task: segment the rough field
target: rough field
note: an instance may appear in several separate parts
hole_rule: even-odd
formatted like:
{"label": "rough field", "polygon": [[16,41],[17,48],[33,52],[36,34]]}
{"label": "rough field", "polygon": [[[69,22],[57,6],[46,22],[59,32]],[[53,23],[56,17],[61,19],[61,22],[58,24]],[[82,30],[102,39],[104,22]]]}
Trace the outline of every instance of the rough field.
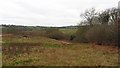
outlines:
{"label": "rough field", "polygon": [[104,66],[117,66],[118,64],[118,49],[116,47],[106,46],[101,46],[90,44],[75,43],[63,41],[61,40],[57,40],[44,37],[30,37],[24,38],[26,37],[21,37],[9,35],[5,36],[3,36],[3,57],[2,55],[3,61],[3,65],[6,66],[8,65],[13,66],[39,66],[43,65],[46,66],[99,66],[97,65]]}
{"label": "rough field", "polygon": [[2,35],[0,35],[0,67],[2,67]]}

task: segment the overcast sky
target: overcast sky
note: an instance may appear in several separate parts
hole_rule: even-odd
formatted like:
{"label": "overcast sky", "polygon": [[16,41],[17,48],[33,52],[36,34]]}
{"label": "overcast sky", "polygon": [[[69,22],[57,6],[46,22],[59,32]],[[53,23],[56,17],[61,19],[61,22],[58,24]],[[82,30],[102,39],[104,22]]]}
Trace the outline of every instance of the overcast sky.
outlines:
{"label": "overcast sky", "polygon": [[0,0],[0,24],[9,24],[22,25],[37,26],[35,25],[44,26],[60,26],[77,25],[79,22],[80,24],[81,19],[80,18],[80,14],[86,10],[84,9],[88,9],[93,7],[97,9],[98,10],[102,10],[107,8],[116,7],[117,7],[118,3],[119,0]]}

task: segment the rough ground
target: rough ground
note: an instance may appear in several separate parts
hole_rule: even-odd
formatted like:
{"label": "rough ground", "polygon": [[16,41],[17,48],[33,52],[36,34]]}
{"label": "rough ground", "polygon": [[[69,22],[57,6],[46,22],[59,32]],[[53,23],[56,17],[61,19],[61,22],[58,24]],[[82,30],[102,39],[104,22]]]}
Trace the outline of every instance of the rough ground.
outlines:
{"label": "rough ground", "polygon": [[37,37],[27,38],[9,37],[4,37],[3,42],[4,40],[3,47],[3,54],[2,59],[3,57],[3,64],[4,66],[8,65],[13,66],[32,66],[30,65],[37,66],[42,66],[40,65],[49,66],[117,66],[118,64],[118,49],[114,47],[108,46],[101,46],[85,43],[87,44],[79,43],[73,43],[65,41],[59,41],[57,40],[44,37]]}

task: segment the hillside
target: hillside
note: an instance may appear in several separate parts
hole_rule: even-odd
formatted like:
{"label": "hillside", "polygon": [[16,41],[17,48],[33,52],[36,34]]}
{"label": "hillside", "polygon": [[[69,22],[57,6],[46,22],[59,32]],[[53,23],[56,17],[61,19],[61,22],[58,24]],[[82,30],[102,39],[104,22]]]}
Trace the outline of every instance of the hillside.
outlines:
{"label": "hillside", "polygon": [[[97,65],[104,66],[117,66],[118,60],[118,52],[116,48],[108,46],[100,46],[98,47],[97,45],[89,44],[75,43],[67,42],[59,40],[52,39],[44,37],[32,37],[26,38],[22,37],[20,38],[16,36],[12,36],[12,35],[10,36],[4,36],[3,39],[3,65],[6,66],[12,66],[10,65],[19,66],[30,66],[28,65],[37,66],[42,66],[40,65],[47,66],[99,66]],[[107,47],[107,49],[105,48]]]}

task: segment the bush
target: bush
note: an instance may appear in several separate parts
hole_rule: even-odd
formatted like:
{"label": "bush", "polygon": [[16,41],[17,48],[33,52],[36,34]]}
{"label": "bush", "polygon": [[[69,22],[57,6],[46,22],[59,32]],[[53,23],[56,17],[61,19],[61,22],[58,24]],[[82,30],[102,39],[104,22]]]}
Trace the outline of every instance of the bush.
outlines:
{"label": "bush", "polygon": [[57,28],[48,28],[46,31],[47,37],[54,39],[61,40],[59,39],[64,39],[64,36],[62,32]]}
{"label": "bush", "polygon": [[77,31],[75,35],[76,36],[74,40],[74,41],[79,42],[83,42],[81,43],[87,42],[87,40],[85,36],[86,31],[89,29],[89,26],[80,26]]}
{"label": "bush", "polygon": [[107,25],[100,25],[98,26],[94,26],[88,30],[85,34],[86,39],[90,42],[100,44],[98,45],[105,44],[117,43],[117,31],[116,33],[115,28],[112,27],[111,29],[111,26]]}

